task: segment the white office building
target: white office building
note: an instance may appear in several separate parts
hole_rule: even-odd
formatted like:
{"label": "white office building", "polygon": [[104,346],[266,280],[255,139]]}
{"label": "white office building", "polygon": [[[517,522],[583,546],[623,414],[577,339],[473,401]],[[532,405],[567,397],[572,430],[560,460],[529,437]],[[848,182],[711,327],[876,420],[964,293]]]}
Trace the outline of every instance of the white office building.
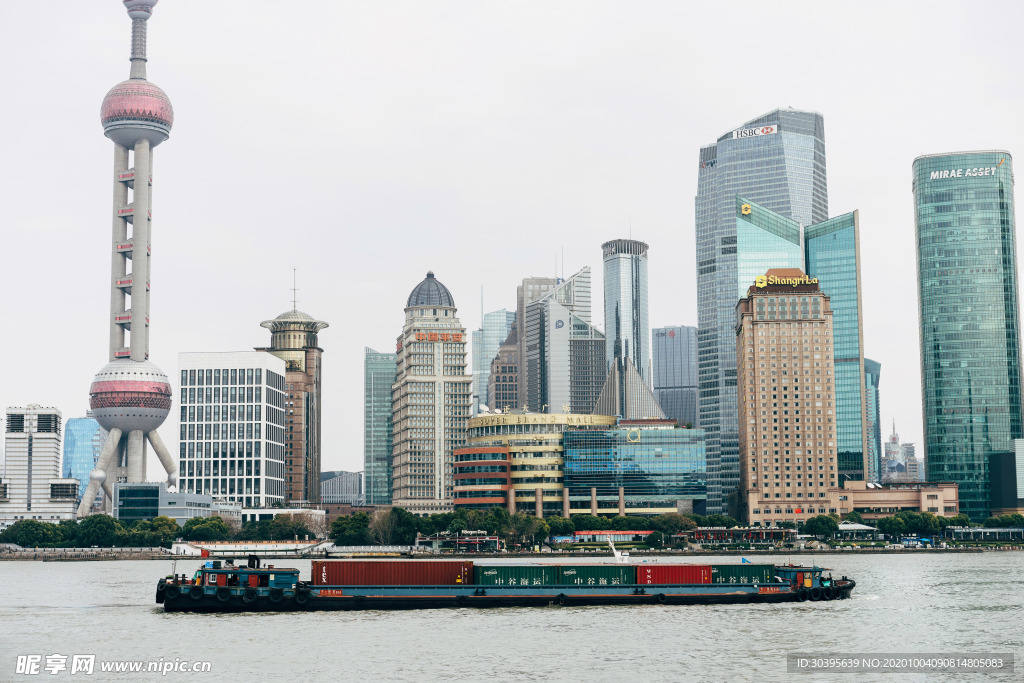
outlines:
{"label": "white office building", "polygon": [[61,477],[61,432],[62,416],[59,410],[32,404],[25,408],[11,407],[6,410],[4,475],[0,478],[0,531],[20,520],[29,519],[54,523],[75,519],[77,515],[79,479]]}
{"label": "white office building", "polygon": [[213,499],[240,503],[243,507],[265,507],[285,500],[285,361],[264,351],[179,353],[180,436],[179,455],[179,487],[181,491],[211,495]]}

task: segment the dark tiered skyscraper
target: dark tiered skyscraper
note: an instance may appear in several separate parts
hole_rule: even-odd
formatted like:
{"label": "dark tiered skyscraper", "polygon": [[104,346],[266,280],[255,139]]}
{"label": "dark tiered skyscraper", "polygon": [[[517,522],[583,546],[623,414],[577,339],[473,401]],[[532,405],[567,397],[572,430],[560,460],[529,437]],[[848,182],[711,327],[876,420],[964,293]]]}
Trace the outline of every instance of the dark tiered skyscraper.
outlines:
{"label": "dark tiered skyscraper", "polygon": [[928,481],[953,481],[959,485],[960,509],[977,522],[988,518],[991,505],[991,458],[1014,452],[1014,440],[1022,437],[1020,342],[1012,162],[1010,154],[999,150],[930,155],[917,158],[913,165],[913,189],[915,203],[925,449]]}
{"label": "dark tiered skyscraper", "polygon": [[[817,113],[789,110],[774,110],[722,135],[716,142],[700,149],[696,206],[696,233],[698,313],[698,354],[700,425],[706,435],[708,475],[708,513],[724,512],[728,496],[737,490],[739,474],[735,336],[736,317],[735,306],[752,279],[739,272],[738,239],[737,194],[804,226],[824,221],[828,214],[823,116]],[[799,260],[793,263],[774,263],[774,267],[799,266]]]}

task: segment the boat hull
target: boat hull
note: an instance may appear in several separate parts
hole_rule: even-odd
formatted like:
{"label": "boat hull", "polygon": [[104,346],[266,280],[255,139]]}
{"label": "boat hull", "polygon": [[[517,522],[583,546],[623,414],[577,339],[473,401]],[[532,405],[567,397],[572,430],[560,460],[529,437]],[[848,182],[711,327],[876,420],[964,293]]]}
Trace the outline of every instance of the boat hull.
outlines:
{"label": "boat hull", "polygon": [[[740,586],[725,584],[583,586],[526,586],[518,587],[484,586],[410,586],[406,587],[320,586],[282,592],[272,597],[268,592],[261,590],[245,595],[244,589],[227,595],[204,591],[202,586],[181,586],[175,595],[164,595],[164,611],[208,613],[377,610],[404,610],[411,609],[618,605],[705,605],[773,603],[850,598],[855,581],[836,582],[835,591],[818,593],[794,591],[788,583],[757,586]],[[191,595],[192,588],[200,589],[198,598]]]}

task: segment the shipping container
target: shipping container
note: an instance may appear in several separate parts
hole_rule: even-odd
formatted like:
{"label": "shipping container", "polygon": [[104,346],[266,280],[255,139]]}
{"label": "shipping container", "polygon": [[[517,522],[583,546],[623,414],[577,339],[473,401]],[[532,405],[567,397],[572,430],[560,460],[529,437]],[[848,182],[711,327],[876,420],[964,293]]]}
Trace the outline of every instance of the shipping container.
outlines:
{"label": "shipping container", "polygon": [[775,566],[770,564],[744,564],[711,565],[711,583],[769,583],[775,581]]}
{"label": "shipping container", "polygon": [[614,565],[591,564],[587,565],[558,565],[557,577],[559,585],[584,585],[588,586],[613,585],[627,585],[636,583],[636,567],[632,565]]}
{"label": "shipping container", "polygon": [[312,566],[313,585],[383,586],[450,585],[469,584],[473,578],[473,562],[467,561],[395,560],[343,560],[327,561],[313,560]]}
{"label": "shipping container", "polygon": [[480,585],[507,586],[549,585],[556,585],[556,567],[552,565],[476,565],[473,572],[474,583]]}
{"label": "shipping container", "polygon": [[680,584],[706,584],[711,583],[711,566],[690,564],[677,565],[645,564],[637,567],[637,583],[651,585]]}

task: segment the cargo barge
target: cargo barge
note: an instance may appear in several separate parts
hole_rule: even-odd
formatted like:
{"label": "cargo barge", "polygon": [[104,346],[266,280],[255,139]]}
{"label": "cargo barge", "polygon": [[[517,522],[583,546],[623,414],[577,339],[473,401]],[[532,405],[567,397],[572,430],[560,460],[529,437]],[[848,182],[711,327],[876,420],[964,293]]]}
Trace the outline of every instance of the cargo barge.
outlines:
{"label": "cargo barge", "polygon": [[530,606],[747,604],[848,599],[856,583],[852,579],[823,576],[824,568],[791,565],[745,564],[692,565],[688,564],[584,564],[570,565],[536,564],[495,565],[461,561],[404,560],[391,561],[359,560],[313,561],[311,581],[301,581],[298,569],[261,566],[257,558],[249,558],[248,567],[209,561],[191,577],[176,574],[158,580],[155,599],[168,612],[253,612]]}

